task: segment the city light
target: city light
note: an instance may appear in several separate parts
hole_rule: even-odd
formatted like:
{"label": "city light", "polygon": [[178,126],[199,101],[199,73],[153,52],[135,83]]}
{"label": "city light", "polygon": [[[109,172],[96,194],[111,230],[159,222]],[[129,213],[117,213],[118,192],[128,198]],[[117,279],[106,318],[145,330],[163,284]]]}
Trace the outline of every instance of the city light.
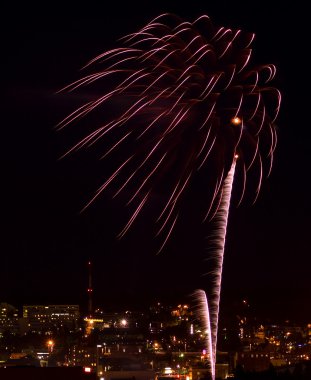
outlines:
{"label": "city light", "polygon": [[121,321],[121,325],[124,327],[126,327],[128,323],[126,319],[122,319]]}
{"label": "city light", "polygon": [[54,345],[55,344],[53,340],[48,340],[47,343],[48,349],[50,353],[53,351]]}
{"label": "city light", "polygon": [[[194,367],[197,363],[208,367],[211,356],[205,344],[206,340],[205,327],[198,321],[187,322],[187,329],[184,331],[184,320],[180,320],[171,310],[179,309],[170,305],[162,320],[157,311],[151,309],[149,316],[150,320],[157,318],[157,326],[161,326],[163,333],[161,338],[156,335],[150,340],[150,329],[149,322],[135,331],[136,322],[141,325],[148,312],[134,316],[134,312],[128,313],[128,318],[124,318],[124,312],[103,315],[105,322],[108,315],[113,334],[108,341],[105,334],[103,320],[81,317],[75,330],[85,332],[88,326],[94,326],[89,335],[83,334],[68,347],[68,351],[62,356],[57,356],[61,367],[74,367],[79,366],[86,375],[97,375],[97,379],[104,378],[109,378],[116,358],[123,360],[132,354],[130,347],[134,336],[139,339],[139,345],[135,345],[135,366],[143,361],[145,354],[151,355],[147,366],[150,371],[159,371],[159,377],[164,376],[171,378],[185,380],[192,377],[187,368]],[[276,368],[290,366],[310,361],[311,331],[307,324],[303,325],[291,324],[287,321],[282,324],[269,324],[259,323],[256,315],[249,312],[245,315],[242,308],[236,330],[231,332],[229,328],[223,326],[219,339],[223,341],[233,336],[237,336],[243,325],[243,333],[239,337],[241,349],[233,353],[237,364],[246,366],[249,371],[267,370],[271,364]],[[61,351],[62,345],[58,334],[51,332],[48,319],[45,324],[41,324],[37,336],[50,336],[43,341],[43,346],[35,350],[35,357],[42,366],[49,366],[49,358],[57,346],[57,354]],[[223,352],[222,367],[225,371],[223,379],[232,372],[227,370],[230,362],[230,354]],[[11,352],[10,360],[22,360],[28,363],[28,354],[21,352]],[[4,326],[11,327],[11,334],[15,331],[9,319],[1,319],[0,311],[0,328]],[[44,306],[33,306],[27,308],[38,311],[34,314],[41,317]],[[163,355],[168,353],[172,354],[174,361],[162,363]],[[263,344],[267,344],[265,352],[261,352],[258,348]],[[128,330],[121,327],[133,325],[130,335]],[[54,309],[51,315],[62,314]],[[5,352],[13,348],[5,345]],[[194,305],[188,306],[191,314]],[[0,363],[0,367],[6,366],[5,362]],[[94,324],[89,324],[85,322],[93,320]],[[35,335],[30,329],[30,336]],[[84,345],[87,340],[91,345]],[[67,304],[63,309],[69,309]],[[175,330],[170,330],[173,325]],[[184,303],[181,308],[184,311]],[[203,370],[200,375],[204,376]],[[96,336],[96,341],[92,340]],[[46,330],[42,329],[45,325]]]}
{"label": "city light", "polygon": [[173,371],[171,367],[165,367],[164,370],[164,374],[170,375],[173,374]]}

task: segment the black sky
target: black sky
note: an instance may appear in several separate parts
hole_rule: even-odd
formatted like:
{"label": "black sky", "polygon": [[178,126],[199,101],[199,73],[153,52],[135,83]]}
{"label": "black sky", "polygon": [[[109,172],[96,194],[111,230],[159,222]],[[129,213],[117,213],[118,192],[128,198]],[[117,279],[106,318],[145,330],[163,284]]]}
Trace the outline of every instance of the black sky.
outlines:
{"label": "black sky", "polygon": [[139,305],[159,297],[174,299],[185,296],[198,287],[204,287],[205,264],[203,260],[206,247],[204,228],[191,217],[191,203],[166,250],[157,257],[151,237],[151,221],[141,220],[124,240],[119,241],[115,238],[126,218],[126,213],[121,206],[104,197],[85,213],[79,211],[102,180],[101,166],[85,153],[58,160],[74,140],[74,130],[57,134],[53,128],[80,100],[72,97],[56,95],[55,91],[79,77],[79,69],[90,59],[116,44],[117,38],[134,31],[162,12],[172,12],[190,20],[202,14],[208,14],[215,24],[229,26],[256,33],[252,60],[258,63],[275,63],[278,69],[275,85],[281,89],[283,97],[281,113],[277,123],[279,139],[272,176],[264,183],[259,199],[253,207],[247,204],[231,211],[223,277],[223,299],[228,300],[246,296],[266,315],[296,316],[311,321],[311,308],[309,304],[311,289],[309,170],[310,164],[309,78],[310,74],[308,12],[302,0],[289,5],[279,0],[254,2],[246,1],[208,1],[194,0],[183,3],[170,1],[117,3],[95,2],[76,3],[69,7],[55,2],[21,5],[17,3],[4,6],[1,25],[2,51],[1,66],[3,109],[1,126],[2,164],[2,223],[0,285],[0,300],[19,305],[39,302],[78,303],[85,308],[87,279],[86,262],[91,257],[94,265],[95,302],[104,307]]}

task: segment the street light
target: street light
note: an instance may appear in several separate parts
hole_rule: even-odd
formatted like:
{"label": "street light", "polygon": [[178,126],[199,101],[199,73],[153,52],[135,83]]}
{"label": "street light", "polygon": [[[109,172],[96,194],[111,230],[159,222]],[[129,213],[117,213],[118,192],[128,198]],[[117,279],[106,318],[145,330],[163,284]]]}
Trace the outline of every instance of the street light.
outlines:
{"label": "street light", "polygon": [[126,319],[122,319],[121,321],[121,325],[124,327],[126,327],[128,323]]}
{"label": "street light", "polygon": [[52,353],[54,347],[54,343],[55,344],[53,340],[48,340],[47,343],[49,353]]}

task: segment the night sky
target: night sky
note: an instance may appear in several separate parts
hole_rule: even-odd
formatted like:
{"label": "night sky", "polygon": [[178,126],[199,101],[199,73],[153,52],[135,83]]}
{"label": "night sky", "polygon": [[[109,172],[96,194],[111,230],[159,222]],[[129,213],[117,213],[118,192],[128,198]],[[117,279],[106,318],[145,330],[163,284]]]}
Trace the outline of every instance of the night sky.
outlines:
{"label": "night sky", "polygon": [[206,260],[206,231],[192,211],[195,201],[190,199],[185,208],[183,216],[166,248],[160,255],[156,255],[152,223],[147,214],[140,218],[126,237],[120,241],[116,237],[126,220],[127,212],[123,204],[111,201],[107,194],[81,215],[80,210],[105,178],[104,164],[95,160],[95,155],[84,152],[59,160],[60,156],[78,139],[72,126],[63,132],[55,132],[55,125],[82,102],[78,95],[55,94],[57,90],[81,76],[80,68],[90,59],[109,48],[117,46],[117,39],[127,33],[134,32],[160,13],[171,12],[190,20],[207,13],[216,24],[256,33],[252,63],[273,63],[279,68],[274,84],[283,93],[281,113],[277,121],[278,143],[271,177],[265,181],[257,203],[253,206],[246,202],[238,208],[231,207],[223,275],[223,295],[224,309],[233,301],[247,296],[257,312],[267,317],[294,318],[311,321],[310,194],[309,187],[310,157],[309,78],[310,74],[308,12],[303,1],[296,1],[290,6],[281,1],[208,1],[194,0],[183,3],[170,1],[111,3],[106,6],[104,1],[77,3],[67,7],[55,2],[43,2],[38,6],[31,3],[21,6],[17,3],[2,8],[1,33],[1,89],[3,110],[1,117],[2,185],[0,287],[0,301],[18,306],[29,303],[79,303],[84,310],[87,303],[87,262],[90,257],[94,264],[94,304],[107,308],[142,307],[156,299],[181,300],[198,287],[203,287],[208,266]]}

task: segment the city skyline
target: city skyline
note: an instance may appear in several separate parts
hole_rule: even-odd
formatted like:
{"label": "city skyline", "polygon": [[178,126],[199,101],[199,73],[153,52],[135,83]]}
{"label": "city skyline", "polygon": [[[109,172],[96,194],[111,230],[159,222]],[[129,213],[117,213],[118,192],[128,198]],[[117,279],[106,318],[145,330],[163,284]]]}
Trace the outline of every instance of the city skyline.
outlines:
{"label": "city skyline", "polygon": [[[77,367],[76,376],[78,371],[95,372],[100,376],[117,370],[124,376],[128,370],[132,376],[138,370],[153,370],[150,374],[157,378],[162,374],[179,374],[183,378],[197,379],[202,371],[209,373],[208,355],[205,344],[205,335],[201,317],[197,318],[196,309],[184,304],[169,306],[157,304],[142,312],[123,311],[119,313],[97,310],[93,318],[85,318],[80,314],[78,305],[24,305],[23,310],[23,318],[18,318],[15,307],[0,302],[0,329],[1,347],[0,358],[1,376],[9,374],[4,369],[15,367],[19,369],[27,379],[33,372],[40,378],[47,373],[44,369],[54,366],[54,373],[71,375],[73,367]],[[255,371],[261,378],[272,373],[275,377],[279,374],[300,370],[308,374],[310,367],[311,324],[298,324],[287,321],[280,323],[273,321],[260,321],[250,311],[245,300],[240,306],[239,316],[223,325],[219,335],[216,370],[217,378],[233,377],[239,379],[242,373],[250,375]],[[144,380],[148,374],[138,371]]]}
{"label": "city skyline", "polygon": [[279,141],[271,176],[263,185],[258,201],[252,206],[246,202],[237,209],[233,208],[230,218],[223,278],[223,298],[249,296],[272,308],[277,298],[279,310],[292,312],[295,307],[301,317],[306,312],[305,303],[310,295],[308,217],[310,206],[307,186],[299,182],[306,176],[310,158],[307,153],[309,139],[305,83],[296,78],[298,70],[304,71],[308,61],[306,57],[293,54],[290,48],[293,44],[300,54],[304,54],[304,23],[295,22],[295,17],[301,16],[299,5],[294,9],[284,9],[281,18],[277,4],[269,7],[268,2],[258,7],[256,16],[251,8],[242,2],[232,7],[225,0],[222,4],[228,12],[222,11],[221,6],[196,5],[192,7],[171,4],[168,9],[158,4],[147,9],[137,2],[119,12],[115,6],[100,13],[98,8],[84,10],[76,8],[71,14],[57,5],[41,18],[36,18],[28,8],[25,19],[21,9],[14,22],[12,10],[8,10],[8,16],[12,23],[7,29],[7,53],[5,59],[6,108],[9,112],[5,119],[5,181],[7,188],[3,226],[3,273],[1,280],[1,300],[11,303],[31,303],[56,300],[59,296],[66,303],[87,303],[87,273],[86,264],[89,258],[94,262],[94,298],[100,304],[139,303],[151,297],[186,295],[205,284],[204,274],[209,268],[204,260],[206,251],[205,231],[192,212],[196,205],[196,200],[190,200],[183,219],[164,252],[157,256],[152,239],[152,222],[146,219],[138,221],[131,233],[119,242],[116,237],[127,216],[123,206],[110,201],[109,197],[104,197],[83,214],[79,212],[105,176],[101,165],[84,153],[58,160],[72,142],[74,131],[69,129],[64,133],[55,133],[54,126],[83,99],[54,94],[63,86],[79,77],[79,69],[91,58],[117,43],[117,38],[134,30],[165,10],[190,18],[203,14],[211,15],[214,23],[248,30],[256,34],[254,45],[254,60],[259,63],[274,63],[277,67],[277,80],[280,84],[283,100],[280,116],[277,121]]}

